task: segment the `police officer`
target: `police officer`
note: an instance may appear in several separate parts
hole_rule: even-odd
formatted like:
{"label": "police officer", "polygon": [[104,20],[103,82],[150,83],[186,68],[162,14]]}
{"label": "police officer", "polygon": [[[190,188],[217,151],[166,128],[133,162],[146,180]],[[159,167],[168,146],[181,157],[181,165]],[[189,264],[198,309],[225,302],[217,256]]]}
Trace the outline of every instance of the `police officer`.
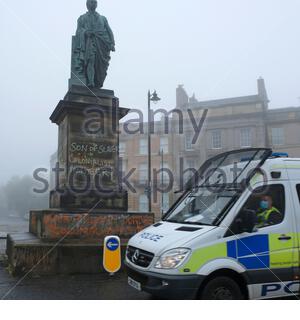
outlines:
{"label": "police officer", "polygon": [[278,224],[282,222],[283,218],[282,214],[277,208],[273,206],[273,200],[271,196],[267,195],[263,195],[261,198],[258,211],[257,212],[257,223],[256,227],[259,228],[265,227]]}

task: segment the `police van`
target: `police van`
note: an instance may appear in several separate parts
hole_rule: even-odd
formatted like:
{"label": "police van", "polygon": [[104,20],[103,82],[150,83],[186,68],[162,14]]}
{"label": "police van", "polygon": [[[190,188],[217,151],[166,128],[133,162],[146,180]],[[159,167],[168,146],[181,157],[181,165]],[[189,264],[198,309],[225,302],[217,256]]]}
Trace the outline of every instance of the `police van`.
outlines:
{"label": "police van", "polygon": [[300,159],[289,158],[287,154],[275,154],[269,149],[258,148],[238,150],[225,153],[208,160],[187,184],[178,200],[169,210],[162,220],[132,237],[128,244],[125,261],[129,285],[138,290],[147,292],[157,296],[172,299],[203,299],[207,300],[258,299],[280,298],[288,296],[299,297],[300,280]]}

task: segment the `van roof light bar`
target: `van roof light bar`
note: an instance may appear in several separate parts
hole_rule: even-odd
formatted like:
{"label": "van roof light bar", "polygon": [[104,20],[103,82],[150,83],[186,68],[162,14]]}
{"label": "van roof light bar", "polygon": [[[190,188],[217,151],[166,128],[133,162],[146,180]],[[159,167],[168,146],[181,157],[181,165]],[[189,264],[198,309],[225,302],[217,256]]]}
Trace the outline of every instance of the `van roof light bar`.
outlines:
{"label": "van roof light bar", "polygon": [[289,156],[289,154],[287,153],[279,152],[275,152],[274,154],[273,152],[271,158],[288,158]]}

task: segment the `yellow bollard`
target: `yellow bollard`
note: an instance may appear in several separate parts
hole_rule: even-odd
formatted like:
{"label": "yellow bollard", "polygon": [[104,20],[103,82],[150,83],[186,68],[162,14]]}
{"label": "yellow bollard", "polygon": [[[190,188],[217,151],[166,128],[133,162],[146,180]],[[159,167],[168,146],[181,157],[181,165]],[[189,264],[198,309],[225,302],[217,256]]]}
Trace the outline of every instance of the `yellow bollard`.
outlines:
{"label": "yellow bollard", "polygon": [[104,239],[104,245],[103,264],[104,268],[108,273],[113,274],[119,271],[121,267],[121,242],[119,237],[117,236],[109,236]]}

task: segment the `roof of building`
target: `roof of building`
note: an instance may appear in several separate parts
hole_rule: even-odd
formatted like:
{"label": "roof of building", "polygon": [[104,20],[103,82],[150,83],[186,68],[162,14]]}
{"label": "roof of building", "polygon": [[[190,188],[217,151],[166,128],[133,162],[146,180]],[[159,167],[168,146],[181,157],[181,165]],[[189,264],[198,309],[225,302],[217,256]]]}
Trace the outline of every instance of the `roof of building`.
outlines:
{"label": "roof of building", "polygon": [[258,103],[264,102],[264,101],[260,95],[249,95],[251,96],[246,96],[230,98],[220,99],[216,100],[202,101],[195,103],[189,103],[189,107],[200,108],[215,108],[233,105],[240,105]]}
{"label": "roof of building", "polygon": [[298,112],[300,111],[300,107],[282,107],[284,108],[280,107],[282,108],[273,108],[268,110],[269,113],[274,113],[289,112]]}

